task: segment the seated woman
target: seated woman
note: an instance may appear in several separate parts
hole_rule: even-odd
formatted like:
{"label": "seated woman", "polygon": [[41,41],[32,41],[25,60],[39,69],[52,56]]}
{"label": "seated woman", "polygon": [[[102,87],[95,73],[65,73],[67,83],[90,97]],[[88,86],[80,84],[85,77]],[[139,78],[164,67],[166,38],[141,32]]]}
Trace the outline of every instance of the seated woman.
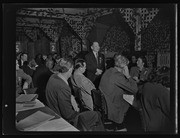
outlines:
{"label": "seated woman", "polygon": [[91,91],[92,89],[96,89],[93,83],[87,78],[82,74],[85,72],[86,68],[86,64],[85,60],[81,59],[77,59],[75,63],[74,73],[73,73],[72,77],[72,81],[73,85],[75,85],[81,88],[82,88],[83,91],[80,92],[82,92],[81,95],[82,93],[82,98],[86,106],[91,110],[93,110],[93,101],[91,95]]}
{"label": "seated woman", "polygon": [[135,80],[136,80],[137,83],[139,83],[146,80],[149,73],[150,73],[150,69],[147,68],[147,62],[145,57],[142,56],[138,58],[137,62],[137,66],[131,68],[130,71],[130,76]]}
{"label": "seated woman", "polygon": [[[30,85],[32,82],[32,80],[31,76],[30,76],[25,73],[24,72],[23,70],[19,68],[18,60],[16,60],[16,97],[20,96],[19,95],[19,94],[24,93],[23,90],[28,89]],[[22,85],[22,79],[26,80],[25,81]]]}

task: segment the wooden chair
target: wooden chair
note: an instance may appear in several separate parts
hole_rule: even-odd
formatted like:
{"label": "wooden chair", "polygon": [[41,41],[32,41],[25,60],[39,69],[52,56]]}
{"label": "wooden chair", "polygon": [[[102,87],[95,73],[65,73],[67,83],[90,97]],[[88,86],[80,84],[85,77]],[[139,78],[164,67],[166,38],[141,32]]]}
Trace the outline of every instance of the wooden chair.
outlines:
{"label": "wooden chair", "polygon": [[95,111],[99,111],[100,112],[102,116],[102,120],[105,126],[112,125],[113,125],[113,122],[112,121],[108,119],[108,110],[106,100],[103,93],[102,94],[101,90],[99,90],[93,89],[91,92],[93,100],[94,108]]}

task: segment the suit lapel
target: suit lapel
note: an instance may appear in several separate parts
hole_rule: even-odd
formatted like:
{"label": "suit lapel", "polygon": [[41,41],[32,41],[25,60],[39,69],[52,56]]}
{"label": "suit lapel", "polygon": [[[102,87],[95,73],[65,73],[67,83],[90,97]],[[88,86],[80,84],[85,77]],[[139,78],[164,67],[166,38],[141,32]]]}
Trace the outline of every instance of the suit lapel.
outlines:
{"label": "suit lapel", "polygon": [[95,56],[93,52],[91,52],[91,55],[94,63],[95,61],[96,65],[97,67],[97,61]]}

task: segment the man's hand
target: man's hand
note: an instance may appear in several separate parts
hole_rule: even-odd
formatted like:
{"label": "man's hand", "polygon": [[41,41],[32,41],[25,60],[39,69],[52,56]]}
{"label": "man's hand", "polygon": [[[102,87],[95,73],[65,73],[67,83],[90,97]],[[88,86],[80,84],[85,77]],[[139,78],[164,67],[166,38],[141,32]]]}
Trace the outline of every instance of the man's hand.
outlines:
{"label": "man's hand", "polygon": [[24,82],[23,89],[28,89],[28,83],[26,82]]}
{"label": "man's hand", "polygon": [[133,78],[138,84],[140,80],[139,80],[137,76],[134,76]]}
{"label": "man's hand", "polygon": [[130,78],[129,71],[128,67],[126,66],[124,66],[123,70],[123,74],[127,77],[125,78]]}
{"label": "man's hand", "polygon": [[101,75],[102,74],[102,70],[98,69],[96,69],[96,71],[95,75]]}

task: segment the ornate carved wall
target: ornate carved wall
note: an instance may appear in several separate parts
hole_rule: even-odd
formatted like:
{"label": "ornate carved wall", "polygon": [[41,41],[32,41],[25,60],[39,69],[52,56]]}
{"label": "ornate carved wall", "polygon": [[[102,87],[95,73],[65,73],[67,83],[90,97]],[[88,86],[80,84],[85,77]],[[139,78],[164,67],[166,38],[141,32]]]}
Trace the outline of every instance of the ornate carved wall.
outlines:
{"label": "ornate carved wall", "polygon": [[[83,46],[87,46],[86,43],[87,38],[90,33],[95,26],[98,19],[99,18],[106,15],[109,15],[115,12],[118,12],[133,31],[135,36],[137,44],[134,41],[134,47],[140,45],[140,49],[143,51],[145,50],[150,52],[156,50],[170,50],[170,33],[169,24],[168,20],[162,20],[162,18],[158,20],[154,20],[159,13],[163,9],[157,8],[84,8],[83,11],[80,7],[81,12],[73,12],[65,13],[69,8],[21,8],[17,13],[17,26],[27,26],[23,28],[23,29],[29,40],[31,39],[33,41],[37,40],[38,34],[40,29],[41,29],[51,41],[57,41],[62,31],[63,26],[62,19],[64,19],[73,29],[82,40],[82,45],[79,39],[71,36],[67,36],[61,37],[61,45],[72,45],[67,48],[77,52]],[[102,45],[104,50],[106,48],[111,51],[119,49],[118,47],[124,49],[122,50],[127,50],[127,45],[128,47],[130,39],[126,31],[122,30],[121,26],[111,26],[105,35],[105,37]],[[39,27],[39,29],[33,29],[29,27]],[[115,46],[113,47],[109,46],[110,44]],[[29,16],[34,17],[34,19],[30,18]],[[62,51],[64,49],[62,46]]]}
{"label": "ornate carved wall", "polygon": [[129,51],[130,49],[129,50],[130,41],[129,37],[125,31],[120,27],[122,26],[112,26],[107,32],[103,42],[102,45],[102,50],[104,51],[105,48],[108,51],[112,52],[116,52]]}

